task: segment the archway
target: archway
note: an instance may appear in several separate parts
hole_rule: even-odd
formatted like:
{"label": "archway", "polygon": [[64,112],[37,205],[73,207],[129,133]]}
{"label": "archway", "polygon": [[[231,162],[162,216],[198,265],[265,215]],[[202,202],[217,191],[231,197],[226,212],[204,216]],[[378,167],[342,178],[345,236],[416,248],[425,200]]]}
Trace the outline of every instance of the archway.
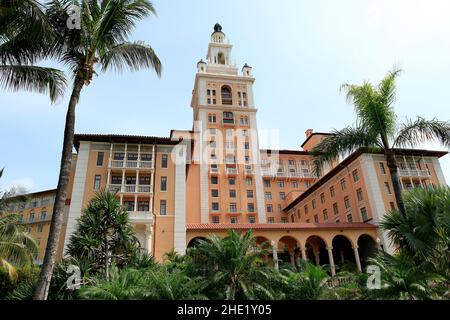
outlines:
{"label": "archway", "polygon": [[346,237],[342,235],[338,235],[333,238],[332,245],[333,258],[337,271],[356,271],[357,269],[356,264],[355,255],[351,241]]}
{"label": "archway", "polygon": [[194,247],[198,244],[199,240],[208,240],[204,237],[195,237],[191,239],[188,243],[187,247],[188,249]]}
{"label": "archway", "polygon": [[232,93],[231,88],[227,85],[225,85],[221,87],[221,96],[222,104],[225,105],[231,105],[232,103]]}
{"label": "archway", "polygon": [[367,259],[370,257],[374,256],[377,250],[377,246],[376,243],[372,237],[366,234],[362,234],[358,239],[358,250],[360,258],[362,270],[363,269],[364,271],[367,265]]}
{"label": "archway", "polygon": [[300,246],[297,240],[291,236],[284,236],[278,240],[277,247],[278,257],[279,261],[282,261],[288,263],[294,264],[297,259],[301,254],[300,250]]}
{"label": "archway", "polygon": [[309,262],[318,265],[329,265],[329,260],[327,251],[327,247],[325,241],[319,236],[314,235],[309,237],[308,237],[305,243],[306,253],[307,258]]}

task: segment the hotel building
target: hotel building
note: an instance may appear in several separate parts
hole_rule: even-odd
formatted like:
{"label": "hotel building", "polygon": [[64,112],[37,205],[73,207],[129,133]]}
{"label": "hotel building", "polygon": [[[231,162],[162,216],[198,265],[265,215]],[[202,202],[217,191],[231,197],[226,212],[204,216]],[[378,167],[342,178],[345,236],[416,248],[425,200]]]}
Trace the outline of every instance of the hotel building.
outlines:
{"label": "hotel building", "polygon": [[[173,249],[182,254],[199,238],[203,238],[212,233],[224,236],[229,228],[240,231],[253,230],[258,242],[266,242],[276,247],[280,258],[289,261],[299,258],[330,265],[333,275],[342,262],[351,261],[360,270],[364,268],[366,258],[377,247],[389,252],[393,250],[385,234],[378,230],[377,225],[384,213],[396,207],[389,173],[384,155],[359,150],[329,165],[319,179],[313,175],[311,149],[330,133],[308,131],[300,150],[260,150],[256,117],[258,109],[253,93],[254,79],[251,66],[245,64],[240,70],[232,62],[232,47],[219,24],[215,24],[205,59],[198,62],[192,94],[193,130],[172,130],[168,137],[91,134],[76,134],[74,144],[76,152],[73,157],[63,234],[59,251],[61,257],[70,236],[77,227],[76,222],[88,202],[98,190],[105,188],[115,193],[130,215],[130,221],[134,226],[141,245],[160,261],[165,253]],[[446,184],[438,159],[448,152],[398,149],[396,153],[400,167],[399,172],[402,189]],[[44,233],[41,234],[41,258],[45,247]],[[51,214],[51,206],[46,204],[47,214]]]}

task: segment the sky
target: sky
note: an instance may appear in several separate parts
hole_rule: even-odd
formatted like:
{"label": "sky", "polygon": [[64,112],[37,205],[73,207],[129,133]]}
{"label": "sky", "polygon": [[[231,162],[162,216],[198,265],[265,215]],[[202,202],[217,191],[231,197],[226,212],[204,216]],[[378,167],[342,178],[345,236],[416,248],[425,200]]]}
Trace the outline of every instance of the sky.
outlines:
{"label": "sky", "polygon": [[[376,83],[395,65],[404,70],[397,82],[397,98],[395,106],[399,121],[420,116],[450,121],[450,18],[450,1],[417,1],[405,0],[375,1],[347,0],[289,1],[195,0],[191,1],[171,0],[153,0],[158,16],[146,19],[139,24],[131,39],[145,41],[153,47],[163,64],[163,74],[160,79],[150,70],[117,74],[113,72],[99,73],[88,87],[84,88],[77,108],[76,133],[105,133],[168,136],[171,129],[192,129],[192,111],[190,103],[198,59],[205,58],[214,23],[219,22],[233,47],[233,57],[239,69],[245,62],[252,66],[255,78],[254,93],[260,136],[270,132],[278,132],[280,149],[299,149],[308,128],[322,132],[345,127],[354,123],[355,115],[339,88],[342,83],[361,84],[366,80]],[[62,100],[52,105],[47,96],[25,92],[13,93],[0,90],[0,166],[5,168],[4,176],[0,182],[0,189],[19,184],[31,192],[56,187],[60,161],[65,117],[70,89]],[[446,181],[450,182],[450,155],[440,159]],[[432,144],[424,147],[439,150],[446,150],[441,146]],[[266,139],[262,139],[261,148],[268,147]]]}

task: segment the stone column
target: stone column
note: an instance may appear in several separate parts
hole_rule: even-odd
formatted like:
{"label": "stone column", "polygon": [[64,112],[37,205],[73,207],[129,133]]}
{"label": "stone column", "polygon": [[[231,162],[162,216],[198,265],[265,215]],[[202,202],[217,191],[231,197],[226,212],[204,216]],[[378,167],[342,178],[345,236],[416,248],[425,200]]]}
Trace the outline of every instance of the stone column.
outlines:
{"label": "stone column", "polygon": [[275,243],[272,239],[271,243],[273,256],[274,267],[276,271],[277,270],[279,269],[279,268],[277,252],[277,249],[275,245]]}
{"label": "stone column", "polygon": [[150,224],[147,224],[145,225],[144,236],[144,248],[149,252],[147,253],[153,254],[152,249],[153,228],[154,227]]}
{"label": "stone column", "polygon": [[355,246],[353,247],[354,251],[355,259],[358,271],[361,272],[362,270],[359,254],[358,250],[358,246]]}
{"label": "stone column", "polygon": [[301,255],[303,260],[306,261],[307,261],[306,249],[303,247],[301,247]]}
{"label": "stone column", "polygon": [[313,251],[315,258],[315,262],[318,267],[320,265],[320,261],[319,252],[318,250],[313,249]]}
{"label": "stone column", "polygon": [[332,276],[335,276],[336,274],[335,266],[334,261],[332,249],[332,247],[328,247],[327,249],[329,258],[329,260],[331,271]]}

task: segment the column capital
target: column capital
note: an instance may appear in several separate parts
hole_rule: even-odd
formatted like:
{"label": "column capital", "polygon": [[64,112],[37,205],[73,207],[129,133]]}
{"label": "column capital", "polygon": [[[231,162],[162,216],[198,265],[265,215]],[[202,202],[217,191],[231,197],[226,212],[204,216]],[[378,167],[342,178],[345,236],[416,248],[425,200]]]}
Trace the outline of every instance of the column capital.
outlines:
{"label": "column capital", "polygon": [[360,247],[357,245],[356,245],[352,247],[355,251],[356,250]]}

